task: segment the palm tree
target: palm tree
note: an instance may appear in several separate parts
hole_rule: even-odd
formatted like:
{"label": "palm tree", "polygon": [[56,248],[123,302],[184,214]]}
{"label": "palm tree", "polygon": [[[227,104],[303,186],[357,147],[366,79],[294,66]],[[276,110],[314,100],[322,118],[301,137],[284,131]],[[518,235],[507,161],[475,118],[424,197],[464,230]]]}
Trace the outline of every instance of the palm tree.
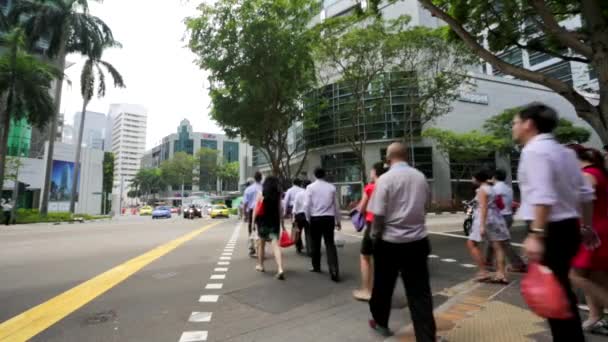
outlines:
{"label": "palm tree", "polygon": [[[48,47],[45,51],[45,55],[57,61],[58,69],[63,72],[65,68],[65,58],[68,53],[78,53],[88,56],[100,56],[104,47],[114,42],[112,31],[102,20],[89,14],[88,0],[17,0],[12,11],[12,16],[17,18],[23,23],[30,48],[34,49],[41,40],[48,40]],[[62,90],[62,78],[56,84],[54,97],[55,101],[54,111],[49,129],[49,143],[46,164],[44,191],[42,195],[41,212],[44,216],[48,211],[48,197],[50,186],[52,159],[56,137],[57,118],[59,113]]]}
{"label": "palm tree", "polygon": [[[88,105],[96,92],[99,98],[105,96],[106,90],[105,76],[104,69],[110,74],[114,82],[114,86],[120,88],[125,87],[121,74],[116,70],[114,66],[98,57],[94,56],[87,59],[83,67],[81,74],[81,93],[83,100],[83,104],[78,137],[76,148],[76,153],[74,171],[74,177],[72,177],[72,184],[70,204],[70,213],[74,214],[75,210],[75,203],[77,192],[78,180],[78,176],[80,168],[80,158],[86,115],[86,110]],[[97,90],[94,89],[97,82]]]}
{"label": "palm tree", "polygon": [[39,127],[45,125],[53,115],[53,100],[50,95],[52,80],[59,78],[61,74],[58,69],[38,59],[24,50],[25,38],[23,30],[19,28],[14,28],[1,38],[1,43],[7,50],[0,58],[0,125],[1,131],[0,136],[0,187],[4,182],[4,168],[6,164],[7,146],[11,119],[16,120],[26,117],[30,123]]}

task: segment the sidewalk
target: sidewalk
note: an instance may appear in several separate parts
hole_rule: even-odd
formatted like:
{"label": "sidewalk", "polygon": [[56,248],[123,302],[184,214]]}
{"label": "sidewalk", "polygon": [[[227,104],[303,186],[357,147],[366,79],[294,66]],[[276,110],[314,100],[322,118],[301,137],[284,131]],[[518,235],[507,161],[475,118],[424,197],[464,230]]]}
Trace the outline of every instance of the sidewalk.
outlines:
{"label": "sidewalk", "polygon": [[[548,326],[545,320],[537,316],[528,309],[520,293],[520,276],[511,275],[512,283],[505,287],[500,285],[469,283],[462,284],[460,293],[451,298],[435,310],[435,316],[439,335],[447,342],[484,342],[488,341],[497,342],[530,341],[548,342],[553,341]],[[411,342],[415,341],[412,325],[399,331],[395,336],[385,342]],[[587,342],[608,342],[608,337],[586,334]]]}

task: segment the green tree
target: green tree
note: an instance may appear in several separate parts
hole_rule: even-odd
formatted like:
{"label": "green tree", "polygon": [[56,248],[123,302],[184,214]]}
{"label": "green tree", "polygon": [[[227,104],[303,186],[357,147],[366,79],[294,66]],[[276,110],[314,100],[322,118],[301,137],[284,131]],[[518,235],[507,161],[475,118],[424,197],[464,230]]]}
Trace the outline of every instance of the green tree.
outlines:
{"label": "green tree", "polygon": [[[81,94],[83,101],[80,124],[76,148],[74,174],[79,174],[80,166],[80,158],[85,124],[87,107],[95,94],[100,98],[104,97],[106,92],[106,85],[105,81],[106,77],[104,68],[114,81],[114,87],[124,88],[125,86],[122,76],[113,65],[102,59],[103,50],[98,52],[100,55],[90,56],[85,62],[81,74]],[[78,182],[78,177],[73,177],[72,184],[72,193],[70,199],[70,204],[69,211],[73,214],[75,210],[75,205]],[[119,46],[116,42],[106,47],[112,47]]]}
{"label": "green tree", "polygon": [[315,55],[318,65],[317,69],[323,73],[328,82],[335,83],[336,73],[341,86],[350,95],[345,103],[340,104],[338,112],[333,112],[339,119],[338,134],[358,157],[361,179],[365,183],[367,171],[364,154],[366,142],[369,138],[369,128],[376,122],[383,122],[387,112],[392,114],[392,107],[387,100],[392,92],[400,91],[406,93],[403,137],[411,137],[426,123],[439,116],[446,114],[451,108],[450,104],[458,97],[456,90],[466,79],[466,66],[471,60],[471,55],[464,51],[461,45],[446,41],[438,31],[420,27],[408,27],[410,19],[406,16],[391,20],[386,20],[381,17],[370,15],[353,15],[329,19],[317,27],[319,38]]}
{"label": "green tree", "polygon": [[461,170],[460,174],[450,176],[456,179],[456,194],[459,193],[460,180],[467,174],[475,171],[470,168],[477,167],[475,161],[488,156],[500,148],[505,141],[491,134],[485,134],[478,131],[473,131],[465,133],[457,133],[452,131],[435,128],[429,128],[424,131],[422,136],[433,139],[437,148],[445,159],[446,161],[460,164],[464,166]]}
{"label": "green tree", "polygon": [[113,189],[114,175],[114,164],[115,158],[113,152],[105,152],[102,166],[103,170],[102,193],[103,202],[102,203],[102,214],[106,214],[110,211],[111,207],[111,194]]}
{"label": "green tree", "polygon": [[189,47],[197,55],[199,66],[209,72],[210,94],[212,101],[211,117],[231,136],[239,136],[261,150],[268,160],[275,175],[289,177],[282,161],[291,150],[288,146],[288,130],[295,122],[308,122],[305,117],[309,115],[302,105],[303,98],[312,88],[315,76],[311,45],[315,39],[308,27],[310,21],[320,8],[318,2],[311,0],[220,0],[211,5],[202,3],[199,7],[199,14],[186,20],[189,37]]}
{"label": "green tree", "polygon": [[195,161],[194,157],[184,152],[176,152],[172,159],[164,161],[161,165],[160,169],[161,169],[163,179],[171,186],[176,186],[181,185],[181,194],[183,198],[185,185],[192,185],[194,172]]}
{"label": "green tree", "polygon": [[148,203],[149,201],[149,196],[157,194],[166,186],[161,169],[159,168],[149,168],[147,169],[140,169],[136,174],[133,179],[131,183],[131,189],[137,191],[139,196],[145,196],[145,202]]}
{"label": "green tree", "polygon": [[239,162],[224,162],[220,164],[218,171],[218,177],[221,183],[220,189],[223,191],[229,190],[232,191],[238,190],[238,184],[240,169]]}
{"label": "green tree", "polygon": [[23,31],[19,28],[15,28],[1,37],[1,43],[7,49],[0,57],[0,185],[3,184],[6,161],[8,139],[11,119],[16,122],[25,116],[30,123],[40,127],[47,123],[53,112],[53,101],[50,96],[51,82],[59,76],[59,71],[55,68],[25,51],[25,37]]}
{"label": "green tree", "polygon": [[217,191],[217,183],[219,167],[218,150],[207,148],[202,148],[197,151],[196,158],[198,162],[197,167],[199,168],[195,172],[198,176],[198,185],[202,191]]}
{"label": "green tree", "polygon": [[[452,37],[456,37],[465,43],[475,54],[501,72],[528,81],[548,87],[569,101],[574,107],[579,117],[586,121],[597,133],[605,145],[608,143],[608,2],[604,0],[532,0],[528,1],[460,0],[419,0],[421,4],[435,16],[449,25]],[[599,88],[599,104],[595,104],[575,89],[573,85],[541,72],[526,69],[516,61],[510,61],[500,56],[501,52],[519,53],[518,50],[525,50],[529,53],[539,53],[549,55],[568,62],[572,61],[585,64],[588,70],[596,72]],[[578,17],[583,25],[577,29],[569,28],[560,21]]]}
{"label": "green tree", "polygon": [[[44,50],[46,56],[55,60],[59,69],[62,73],[65,68],[66,56],[71,53],[79,53],[86,56],[99,56],[104,47],[115,42],[111,29],[100,19],[90,14],[87,0],[16,0],[10,15],[17,22],[21,22],[25,30],[30,49],[34,49],[41,40],[48,41],[48,48]],[[54,110],[51,117],[49,128],[49,140],[44,187],[41,202],[41,214],[46,215],[48,211],[48,204],[53,151],[56,138],[57,124],[62,91],[62,79],[56,83],[54,98]]]}
{"label": "green tree", "polygon": [[[510,152],[514,146],[512,139],[512,123],[513,119],[520,109],[516,107],[505,110],[500,114],[499,114],[488,119],[484,124],[484,130],[490,134],[501,140],[501,151]],[[572,143],[584,143],[588,141],[592,133],[584,127],[576,126],[570,121],[561,117],[554,133],[556,140],[563,144]]]}

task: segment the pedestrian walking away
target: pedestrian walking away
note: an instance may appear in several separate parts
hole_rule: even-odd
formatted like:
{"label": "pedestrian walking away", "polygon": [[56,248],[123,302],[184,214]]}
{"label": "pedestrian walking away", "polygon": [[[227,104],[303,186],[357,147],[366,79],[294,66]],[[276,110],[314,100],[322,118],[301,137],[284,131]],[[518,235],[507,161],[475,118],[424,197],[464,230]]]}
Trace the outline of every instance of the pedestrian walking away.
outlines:
{"label": "pedestrian walking away", "polygon": [[[295,224],[298,230],[304,233],[305,239],[305,248],[307,256],[312,256],[312,239],[310,229],[309,220],[306,215],[305,201],[306,199],[306,191],[301,191],[296,194],[294,201],[293,209]],[[302,183],[302,189],[304,190],[312,183],[308,180],[304,180]]]}
{"label": "pedestrian walking away", "polygon": [[[569,319],[548,319],[554,341],[574,342],[585,341],[576,299],[569,278],[569,273],[573,259],[578,252],[581,241],[590,242],[590,231],[594,190],[585,180],[581,172],[579,163],[574,152],[558,143],[552,134],[558,123],[559,118],[555,110],[541,103],[532,103],[522,109],[513,119],[512,132],[514,140],[523,145],[518,170],[518,178],[521,195],[521,205],[517,216],[529,223],[529,233],[524,243],[524,247],[530,261],[540,262],[549,268],[564,288],[573,316]],[[582,207],[582,230],[579,223],[581,216]]]}
{"label": "pedestrian walking away", "polygon": [[316,168],[314,172],[316,180],[306,188],[305,205],[307,215],[310,219],[310,225],[312,245],[312,267],[311,272],[321,272],[321,239],[323,239],[325,246],[328,266],[331,279],[337,283],[340,279],[339,265],[337,251],[334,238],[334,228],[341,230],[340,214],[335,186],[325,181],[325,170],[321,168]]}
{"label": "pedestrian walking away", "polygon": [[262,192],[262,175],[259,171],[255,173],[253,182],[245,189],[243,199],[243,204],[246,211],[247,218],[248,222],[248,233],[250,238],[248,240],[249,255],[254,257],[256,252],[255,250],[256,248],[253,239],[251,239],[252,233],[255,227],[255,222],[253,219],[253,210],[255,206],[257,196]]}
{"label": "pedestrian walking away", "polygon": [[373,193],[377,179],[385,173],[385,167],[383,162],[379,162],[374,164],[370,172],[370,183],[365,186],[363,196],[357,208],[358,212],[365,216],[366,224],[361,245],[360,253],[361,287],[358,289],[353,291],[353,297],[358,300],[367,301],[371,298],[371,294],[373,283],[373,268],[371,263],[372,259],[373,246],[373,242],[370,235],[371,226],[373,221],[373,213],[367,210],[368,203]]}
{"label": "pedestrian walking away", "polygon": [[2,198],[0,202],[0,204],[2,208],[3,214],[3,219],[6,226],[10,225],[11,217],[12,205],[10,200],[8,199]]}
{"label": "pedestrian walking away", "polygon": [[[505,220],[500,213],[497,202],[497,197],[492,186],[489,183],[491,177],[489,172],[485,170],[480,170],[473,177],[473,183],[478,186],[476,193],[476,200],[478,204],[475,211],[471,232],[468,237],[467,246],[472,257],[479,267],[478,273],[476,277],[476,281],[483,282],[490,282],[500,284],[509,284],[506,275],[505,252],[505,242],[509,241],[510,235]],[[495,277],[491,277],[487,271],[481,250],[478,245],[484,240],[489,241],[496,254],[496,267],[497,271]]]}
{"label": "pedestrian walking away", "polygon": [[285,218],[290,220],[292,224],[292,237],[294,240],[297,253],[301,255],[303,248],[303,243],[301,238],[302,234],[302,230],[298,226],[295,221],[293,209],[294,205],[295,197],[300,193],[305,191],[302,187],[302,181],[296,177],[292,182],[293,185],[288,189],[283,200],[283,206],[284,210],[283,214]]}
{"label": "pedestrian walking away", "polygon": [[281,193],[279,179],[273,175],[264,180],[262,193],[258,195],[256,202],[256,208],[253,213],[253,220],[258,223],[258,234],[259,236],[257,249],[258,261],[255,269],[260,272],[265,272],[264,264],[265,254],[265,242],[272,242],[273,252],[277,266],[276,278],[280,280],[285,280],[283,266],[281,249],[279,245],[279,237],[282,229],[285,230],[281,197]]}
{"label": "pedestrian walking away", "polygon": [[388,326],[393,292],[398,275],[401,274],[405,289],[417,342],[436,342],[436,328],[433,312],[433,304],[429,278],[428,259],[431,249],[425,224],[425,206],[430,195],[430,191],[426,177],[419,171],[407,164],[407,147],[401,143],[393,143],[388,147],[386,159],[391,168],[377,180],[374,191],[367,209],[374,214],[371,236],[374,241],[373,253],[374,275],[372,294],[369,304],[372,318],[369,322],[370,327],[385,337],[393,334]]}
{"label": "pedestrian walking away", "polygon": [[[507,228],[510,232],[513,224],[513,190],[511,186],[506,183],[506,171],[502,169],[498,169],[494,171],[493,185],[493,190],[498,200],[499,197],[502,203],[502,208],[499,207],[501,216],[504,218]],[[503,246],[505,250],[506,257],[509,261],[510,267],[506,270],[514,272],[526,272],[527,266],[519,254],[510,243],[510,240],[506,240]],[[485,261],[486,265],[494,265],[494,250],[491,243],[487,243],[486,247]]]}
{"label": "pedestrian walking away", "polygon": [[593,203],[593,210],[592,227],[601,242],[600,246],[594,249],[581,245],[573,263],[573,270],[571,270],[570,278],[575,286],[583,290],[589,310],[589,317],[583,324],[583,330],[596,334],[608,335],[608,319],[603,319],[604,309],[608,308],[608,173],[603,156],[599,151],[579,145],[569,145],[576,153],[585,177],[595,189],[595,199]]}

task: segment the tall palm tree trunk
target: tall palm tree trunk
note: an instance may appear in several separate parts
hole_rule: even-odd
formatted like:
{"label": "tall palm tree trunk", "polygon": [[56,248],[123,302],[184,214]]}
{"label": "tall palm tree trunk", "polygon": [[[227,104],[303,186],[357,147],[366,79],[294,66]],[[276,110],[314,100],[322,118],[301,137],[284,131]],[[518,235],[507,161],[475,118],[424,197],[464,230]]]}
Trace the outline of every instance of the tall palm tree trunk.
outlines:
{"label": "tall palm tree trunk", "polygon": [[5,173],[7,152],[8,152],[8,142],[10,127],[10,113],[6,109],[7,95],[3,94],[0,98],[0,194],[3,187]]}
{"label": "tall palm tree trunk", "polygon": [[52,166],[55,142],[57,133],[58,117],[60,110],[63,81],[63,74],[65,69],[67,50],[67,37],[68,31],[64,24],[58,56],[59,56],[59,62],[58,69],[61,73],[61,77],[57,79],[56,84],[54,97],[55,103],[54,114],[49,123],[49,137],[45,173],[45,177],[41,201],[40,212],[43,216],[47,216],[50,190],[50,186],[52,171]]}
{"label": "tall palm tree trunk", "polygon": [[80,168],[80,161],[82,145],[85,124],[87,103],[86,99],[83,103],[81,118],[78,137],[76,148],[76,152],[74,164],[74,174],[72,178],[72,183],[70,203],[70,213],[75,214],[75,207],[76,197],[78,193],[78,183]]}

